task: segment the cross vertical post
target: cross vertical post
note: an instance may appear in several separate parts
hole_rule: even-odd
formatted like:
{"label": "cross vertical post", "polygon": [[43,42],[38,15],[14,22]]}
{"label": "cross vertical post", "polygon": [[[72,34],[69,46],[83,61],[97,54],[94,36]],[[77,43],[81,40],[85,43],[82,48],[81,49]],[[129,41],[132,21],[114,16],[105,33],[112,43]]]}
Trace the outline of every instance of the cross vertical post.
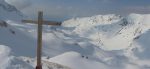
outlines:
{"label": "cross vertical post", "polygon": [[37,45],[37,64],[36,69],[42,69],[41,61],[42,49],[42,30],[43,16],[43,12],[39,11],[41,12],[38,12],[38,31],[37,35],[38,33],[37,38],[38,36]]}
{"label": "cross vertical post", "polygon": [[37,38],[37,64],[36,69],[42,69],[41,59],[42,53],[42,26],[43,24],[46,25],[61,26],[61,22],[53,21],[49,21],[43,20],[43,13],[44,12],[40,11],[38,13],[38,21],[32,20],[23,20],[21,21],[25,23],[38,24]]}

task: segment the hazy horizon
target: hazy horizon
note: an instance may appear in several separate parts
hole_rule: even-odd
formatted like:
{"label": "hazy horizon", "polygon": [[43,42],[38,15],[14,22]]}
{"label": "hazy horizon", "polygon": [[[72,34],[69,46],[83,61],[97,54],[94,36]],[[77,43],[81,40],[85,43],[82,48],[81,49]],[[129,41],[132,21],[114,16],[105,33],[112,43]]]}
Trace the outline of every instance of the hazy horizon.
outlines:
{"label": "hazy horizon", "polygon": [[63,20],[75,17],[81,17],[97,15],[102,14],[116,14],[125,15],[131,13],[148,14],[150,13],[150,0],[5,0],[5,1],[14,6],[21,11],[26,15],[32,18],[35,18],[36,14],[37,16],[37,11],[41,10],[45,13],[44,14],[45,19],[52,20],[54,20],[63,21]]}

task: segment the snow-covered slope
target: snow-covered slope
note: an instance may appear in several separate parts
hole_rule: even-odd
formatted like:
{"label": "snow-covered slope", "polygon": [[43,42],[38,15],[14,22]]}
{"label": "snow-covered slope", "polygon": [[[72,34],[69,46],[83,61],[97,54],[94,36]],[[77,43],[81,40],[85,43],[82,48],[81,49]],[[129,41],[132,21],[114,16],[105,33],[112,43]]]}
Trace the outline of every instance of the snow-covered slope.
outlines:
{"label": "snow-covered slope", "polygon": [[0,45],[0,60],[1,58],[0,63],[1,61],[0,65],[0,69],[6,69],[7,65],[8,67],[9,61],[10,60],[8,56],[9,56],[10,52],[10,48],[6,46]]}
{"label": "snow-covered slope", "polygon": [[[23,56],[17,57],[11,54],[11,50],[8,46],[0,45],[0,63],[1,61],[0,65],[0,69],[35,69],[36,61],[34,60],[37,60],[32,58],[26,57],[21,57]],[[69,67],[62,65],[56,63],[50,62],[45,58],[46,59],[41,62],[43,63],[42,66],[43,64],[43,69],[71,69]]]}
{"label": "snow-covered slope", "polygon": [[123,17],[116,15],[101,15],[90,17],[82,18],[72,19],[64,22],[63,25],[65,27],[74,27],[74,29],[72,31],[73,34],[76,34],[82,37],[84,37],[90,39],[91,39],[91,43],[92,43],[97,46],[101,47],[102,49],[109,50],[119,50],[127,48],[132,44],[134,39],[143,33],[144,33],[150,28],[149,21],[150,15],[131,14],[132,15],[126,16],[128,17]]}
{"label": "snow-covered slope", "polygon": [[[43,61],[43,65],[44,69],[49,69],[53,68],[60,69],[58,68],[69,69],[100,69],[98,68],[107,69],[150,69],[150,58],[149,54],[150,50],[149,44],[150,38],[149,39],[150,29],[150,23],[149,17],[150,19],[150,14],[131,14],[125,17],[120,16],[120,15],[109,14],[107,15],[99,15],[90,17],[78,18],[74,18],[63,22],[61,27],[58,27],[44,26],[43,33],[43,54],[44,54],[42,59]],[[36,37],[37,35],[36,26],[37,25],[16,23],[11,21],[7,21],[7,24],[5,21],[1,21],[0,24],[0,39],[0,44],[2,45],[6,45],[10,48],[12,53],[11,54],[12,57],[7,61],[9,61],[8,65],[8,69],[14,67],[14,69],[33,69],[35,66],[36,61],[35,58],[29,58],[29,56],[35,57]],[[6,54],[6,57],[10,57],[10,56]]]}
{"label": "snow-covered slope", "polygon": [[[34,28],[34,30],[37,28],[31,25],[22,24],[19,22],[16,21],[20,21],[23,16],[22,16],[21,12],[17,10],[14,6],[10,5],[9,4],[4,1],[6,0],[0,0],[0,69],[33,69],[35,68],[36,58],[35,60],[36,50],[36,35],[31,35],[33,32],[33,34],[37,33],[32,31]],[[65,66],[59,64],[46,61],[43,61],[43,68],[46,69],[53,69],[51,68],[60,69],[70,69],[69,67]],[[60,52],[65,52],[65,50],[60,51],[58,54],[57,51],[52,49],[52,51],[46,50],[47,54],[49,52],[55,52],[49,54],[55,56],[59,54],[60,54]],[[16,20],[13,22],[11,22],[11,20]],[[45,47],[48,44],[44,44]],[[61,50],[61,47],[60,49],[57,50]],[[43,51],[45,52],[44,49]],[[28,58],[31,57],[33,58]],[[56,48],[58,48],[57,46]]]}
{"label": "snow-covered slope", "polygon": [[[100,15],[89,17],[72,19],[68,20],[63,23],[63,27],[71,28],[72,29],[64,30],[64,32],[69,32],[69,34],[74,35],[76,35],[83,38],[87,38],[89,43],[93,44],[93,45],[98,47],[102,49],[105,54],[104,54],[106,57],[106,54],[110,56],[107,56],[113,58],[113,60],[106,61],[108,62],[105,62],[109,64],[109,61],[110,61],[110,64],[117,64],[119,67],[118,63],[111,63],[111,62],[115,62],[124,63],[125,61],[125,68],[127,64],[127,69],[133,68],[138,69],[148,69],[150,68],[149,64],[150,62],[150,58],[148,53],[150,49],[149,44],[149,39],[150,19],[149,21],[150,15],[148,14],[131,14],[125,17],[122,17],[118,15],[111,14],[109,15]],[[98,53],[96,57],[98,56],[99,59],[101,52],[102,51],[98,51],[93,53]],[[121,57],[125,59],[121,59],[114,57],[114,55],[117,56],[123,56]],[[130,62],[137,65],[138,66],[135,66],[131,64],[129,64]],[[112,52],[111,56],[110,53],[110,52]],[[106,60],[100,58],[102,60]],[[128,62],[126,62],[126,58]],[[123,60],[123,62],[121,61],[119,60]],[[117,67],[120,69],[123,69],[121,68]],[[112,55],[113,54],[113,57]],[[124,64],[123,65],[124,67]]]}
{"label": "snow-covered slope", "polygon": [[85,57],[80,54],[76,52],[68,52],[63,54],[50,59],[48,60],[51,62],[60,63],[60,64],[68,66],[72,68],[73,69],[98,69],[96,68],[108,69],[109,67],[104,64],[97,61],[89,60],[88,57],[85,56]]}
{"label": "snow-covered slope", "polygon": [[36,49],[35,51],[36,47],[35,48],[36,44],[36,40],[31,37],[32,36],[27,33],[29,32],[25,32],[24,30],[24,32],[10,25],[4,21],[0,21],[0,39],[1,37],[0,42],[0,44],[3,45],[9,46],[12,50],[14,55],[21,56],[28,56],[32,57],[35,56],[35,53]]}
{"label": "snow-covered slope", "polygon": [[0,20],[10,20],[10,19],[14,20],[18,20],[22,18],[23,16],[21,12],[17,10],[14,6],[11,5],[6,2],[4,1],[6,0],[0,0]]}

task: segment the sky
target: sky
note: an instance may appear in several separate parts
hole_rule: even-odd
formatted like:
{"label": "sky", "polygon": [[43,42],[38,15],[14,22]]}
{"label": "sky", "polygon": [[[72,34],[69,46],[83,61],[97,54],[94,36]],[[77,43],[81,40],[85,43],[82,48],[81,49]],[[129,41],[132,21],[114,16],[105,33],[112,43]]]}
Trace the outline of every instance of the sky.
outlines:
{"label": "sky", "polygon": [[71,18],[80,17],[84,17],[103,14],[113,14],[126,15],[132,13],[146,14],[150,14],[150,0],[4,0],[7,2],[12,5],[13,5],[27,16],[33,18],[35,18],[37,15],[37,11],[43,11],[44,13],[44,18],[48,20],[52,20],[63,21]]}

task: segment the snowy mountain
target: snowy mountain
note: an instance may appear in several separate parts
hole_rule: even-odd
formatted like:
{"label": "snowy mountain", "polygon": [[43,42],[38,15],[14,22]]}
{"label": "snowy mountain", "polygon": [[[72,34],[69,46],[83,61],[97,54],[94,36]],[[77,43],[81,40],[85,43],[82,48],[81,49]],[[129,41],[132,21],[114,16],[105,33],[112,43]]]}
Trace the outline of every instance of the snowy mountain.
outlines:
{"label": "snowy mountain", "polygon": [[11,5],[6,2],[4,1],[6,0],[0,0],[0,20],[11,20],[9,19],[14,20],[18,20],[22,18],[23,16],[21,12],[17,10],[14,6]]}
{"label": "snowy mountain", "polygon": [[[96,58],[100,59],[100,60],[109,65],[114,65],[111,68],[112,69],[112,68],[116,66],[114,69],[137,69],[148,69],[150,68],[149,64],[150,62],[150,58],[148,54],[149,50],[150,50],[149,45],[149,33],[150,25],[149,21],[150,15],[148,14],[131,14],[126,17],[124,17],[117,15],[112,14],[108,15],[99,15],[90,17],[80,18],[75,18],[68,20],[63,23],[63,27],[72,28],[72,30],[67,30],[68,33],[72,35],[76,35],[80,37],[88,39],[86,42],[88,41],[88,42],[101,49],[103,50],[101,51],[97,51],[92,54],[96,54]],[[104,68],[102,69],[110,69],[110,68]],[[122,67],[123,66],[127,67],[126,68]],[[103,58],[100,57],[104,56],[103,57]],[[107,67],[107,65],[105,66]],[[120,65],[121,67],[119,67]],[[104,55],[101,55],[102,54]],[[106,60],[108,61],[105,61]],[[133,65],[134,64],[136,65]]]}
{"label": "snowy mountain", "polygon": [[[150,37],[149,39],[150,30],[149,32],[150,27],[149,18],[150,18],[150,14],[131,14],[125,17],[123,17],[119,15],[111,14],[107,14],[109,15],[98,15],[90,17],[77,18],[73,18],[63,22],[61,27],[44,26],[43,31],[43,55],[42,59],[43,67],[45,69],[100,69],[98,68],[107,69],[150,69],[150,58],[149,53],[150,49],[149,45]],[[0,58],[2,63],[0,63],[0,69],[34,69],[34,68],[36,64],[36,58],[35,54],[36,50],[36,39],[37,33],[36,29],[37,25],[31,24],[25,24],[10,20],[5,21],[1,19],[0,24]]]}
{"label": "snowy mountain", "polygon": [[[30,29],[30,27],[30,26],[22,24],[22,23],[15,21],[20,21],[23,17],[22,13],[15,8],[14,6],[10,5],[9,4],[4,1],[6,0],[0,0],[0,69],[34,69],[35,65],[35,59],[33,59],[35,57],[36,53],[36,38],[33,37],[28,30]],[[70,68],[59,64],[46,61],[44,61],[43,64],[45,68],[44,69],[56,68],[59,69],[70,69]],[[34,65],[29,64],[29,61],[33,61],[34,60]],[[12,21],[13,19],[15,22],[15,23]],[[33,58],[28,58],[31,57]],[[28,27],[29,29],[27,29]]]}
{"label": "snowy mountain", "polygon": [[[72,31],[73,34],[76,34],[80,36],[81,37],[87,38],[91,40],[90,42],[95,45],[105,50],[120,50],[125,49],[131,46],[135,39],[136,39],[141,35],[149,30],[150,26],[148,22],[149,22],[148,17],[149,19],[150,15],[146,14],[148,15],[132,14],[130,14],[130,15],[126,17],[122,17],[117,15],[103,15],[105,16],[100,15],[91,17],[83,18],[72,19],[64,22],[63,25],[65,27],[74,27],[74,29]],[[122,42],[117,42],[120,41]]]}

